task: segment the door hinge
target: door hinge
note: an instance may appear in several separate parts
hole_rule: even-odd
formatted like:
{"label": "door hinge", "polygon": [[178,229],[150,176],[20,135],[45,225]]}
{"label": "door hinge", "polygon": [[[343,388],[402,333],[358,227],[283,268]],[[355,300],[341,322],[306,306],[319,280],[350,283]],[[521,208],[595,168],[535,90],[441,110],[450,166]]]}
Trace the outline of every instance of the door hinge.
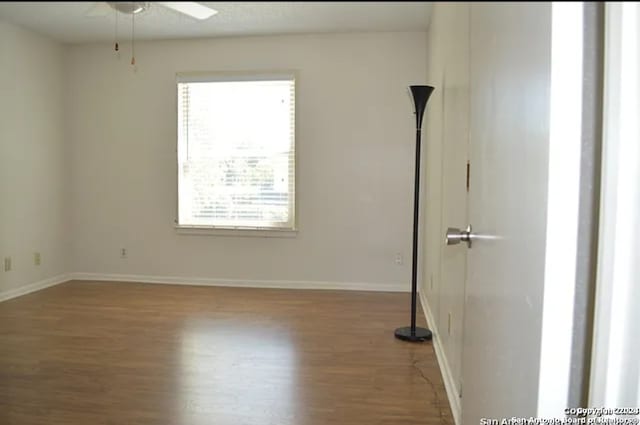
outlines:
{"label": "door hinge", "polygon": [[467,161],[466,168],[466,188],[467,192],[469,192],[470,184],[470,161]]}

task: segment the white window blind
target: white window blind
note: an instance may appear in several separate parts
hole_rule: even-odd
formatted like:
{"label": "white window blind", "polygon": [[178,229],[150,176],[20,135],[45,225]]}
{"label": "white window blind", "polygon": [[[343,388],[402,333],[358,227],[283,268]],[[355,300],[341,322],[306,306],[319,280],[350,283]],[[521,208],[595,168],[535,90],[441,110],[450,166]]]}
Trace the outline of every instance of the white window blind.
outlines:
{"label": "white window blind", "polygon": [[293,229],[295,222],[295,82],[293,75],[273,75],[251,76],[242,75],[217,77],[178,76],[178,226],[277,229]]}

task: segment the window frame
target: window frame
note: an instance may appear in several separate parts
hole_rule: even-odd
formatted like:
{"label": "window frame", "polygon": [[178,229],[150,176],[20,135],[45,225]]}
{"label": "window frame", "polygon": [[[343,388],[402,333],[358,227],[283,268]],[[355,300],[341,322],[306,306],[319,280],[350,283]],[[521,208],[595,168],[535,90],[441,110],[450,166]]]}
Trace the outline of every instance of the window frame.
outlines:
{"label": "window frame", "polygon": [[[186,235],[200,235],[254,237],[281,237],[285,238],[296,237],[298,232],[298,209],[296,193],[298,160],[297,150],[298,128],[297,124],[298,72],[294,70],[285,70],[263,71],[235,71],[213,72],[179,72],[175,73],[174,88],[175,92],[174,105],[174,117],[176,125],[175,142],[175,210],[174,227],[177,234]],[[293,154],[293,178],[291,182],[290,199],[290,212],[293,216],[291,222],[291,227],[245,226],[205,225],[179,224],[180,193],[179,188],[180,175],[179,152],[179,135],[180,129],[178,123],[179,91],[178,84],[188,82],[255,81],[278,80],[292,80],[294,84],[294,106],[293,110],[294,126],[294,133],[292,146]]]}

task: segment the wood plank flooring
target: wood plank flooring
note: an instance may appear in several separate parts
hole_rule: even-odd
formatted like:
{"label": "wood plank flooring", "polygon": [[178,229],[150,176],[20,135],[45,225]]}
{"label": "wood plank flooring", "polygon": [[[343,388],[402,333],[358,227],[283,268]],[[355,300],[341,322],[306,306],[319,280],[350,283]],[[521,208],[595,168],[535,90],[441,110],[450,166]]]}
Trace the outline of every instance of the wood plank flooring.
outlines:
{"label": "wood plank flooring", "polygon": [[410,344],[393,338],[394,327],[408,325],[409,294],[362,292],[226,288],[73,281],[0,304],[0,425],[327,425],[453,424],[432,343]]}

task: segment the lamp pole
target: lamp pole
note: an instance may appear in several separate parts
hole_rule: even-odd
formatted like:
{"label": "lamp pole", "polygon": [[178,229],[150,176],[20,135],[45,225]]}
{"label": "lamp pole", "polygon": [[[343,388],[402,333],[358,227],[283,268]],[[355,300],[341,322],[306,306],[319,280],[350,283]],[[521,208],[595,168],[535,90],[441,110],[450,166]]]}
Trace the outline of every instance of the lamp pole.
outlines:
{"label": "lamp pole", "polygon": [[432,339],[432,332],[426,328],[416,327],[417,293],[418,240],[419,218],[420,167],[421,157],[421,131],[422,123],[425,107],[434,87],[423,85],[424,86],[412,85],[410,89],[415,104],[416,126],[415,174],[414,177],[414,203],[413,236],[412,271],[411,294],[411,325],[408,327],[400,327],[395,330],[395,337],[402,340],[413,342],[420,342]]}

